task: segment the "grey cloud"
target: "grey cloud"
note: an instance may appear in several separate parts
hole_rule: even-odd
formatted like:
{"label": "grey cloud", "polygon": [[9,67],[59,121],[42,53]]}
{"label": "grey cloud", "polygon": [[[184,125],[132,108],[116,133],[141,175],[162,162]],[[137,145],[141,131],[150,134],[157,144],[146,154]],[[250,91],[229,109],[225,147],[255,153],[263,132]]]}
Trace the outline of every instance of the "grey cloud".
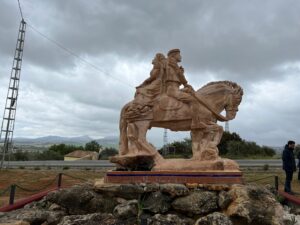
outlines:
{"label": "grey cloud", "polygon": [[[181,48],[183,57],[183,65],[190,83],[197,88],[212,80],[232,80],[237,82],[245,89],[245,96],[236,119],[230,123],[231,128],[247,140],[253,140],[262,143],[279,145],[289,137],[300,137],[300,130],[293,125],[298,123],[299,107],[295,104],[291,106],[291,102],[298,100],[299,96],[294,90],[299,82],[299,69],[279,68],[291,62],[300,63],[300,13],[300,3],[294,0],[242,1],[235,0],[227,1],[182,1],[145,1],[136,0],[128,1],[112,1],[54,0],[43,1],[31,0],[21,0],[25,18],[29,24],[102,70],[98,71],[45,39],[28,26],[26,38],[16,131],[18,136],[40,136],[49,134],[66,136],[87,134],[104,136],[118,133],[118,122],[120,109],[128,101],[132,99],[135,91],[134,87],[147,77],[151,68],[151,61],[156,52],[166,53],[170,48]],[[3,0],[0,10],[0,81],[1,93],[0,106],[4,105],[18,25],[20,19],[16,2]],[[273,89],[258,90],[259,84],[271,80],[270,85],[284,84],[288,87],[285,91]],[[150,141],[162,139],[162,131],[157,129],[149,134]],[[173,133],[169,136],[182,137],[189,134]],[[293,76],[294,80],[287,81],[287,76]],[[112,79],[107,76],[116,77]]]}
{"label": "grey cloud", "polygon": [[70,136],[81,133],[97,136],[106,135],[110,133],[116,133],[117,125],[118,112],[107,109],[103,109],[95,107],[87,107],[83,104],[74,102],[67,104],[73,100],[66,96],[61,96],[58,94],[52,94],[51,97],[47,97],[47,93],[38,93],[34,94],[27,90],[27,95],[21,97],[18,115],[18,122],[16,128],[18,136],[41,136],[42,131],[50,135],[61,135],[66,134]]}
{"label": "grey cloud", "polygon": [[[118,110],[122,107],[121,106],[131,99],[134,93],[134,88],[123,84],[122,83],[97,72],[83,69],[82,72],[67,71],[60,73],[41,71],[31,71],[30,76],[26,78],[26,82],[32,84],[36,88],[45,92],[49,91],[52,95],[56,93],[60,93],[60,95],[68,95],[73,103],[73,101],[85,104],[86,107],[93,106]],[[123,80],[125,75],[121,71],[116,73],[118,75],[123,75]],[[115,89],[115,92],[110,90]],[[129,82],[128,80],[123,82]]]}
{"label": "grey cloud", "polygon": [[[210,70],[222,75],[222,71],[227,71],[227,77],[231,78],[230,74],[237,74],[248,80],[262,79],[262,74],[267,74],[272,67],[280,63],[300,60],[299,38],[300,32],[297,28],[300,24],[300,3],[291,0],[290,3],[279,1],[253,1],[249,2],[239,1],[222,2],[218,1],[178,1],[172,4],[167,1],[128,1],[124,2],[116,1],[94,1],[88,3],[79,1],[52,1],[37,5],[40,10],[47,7],[49,14],[43,16],[42,21],[49,19],[48,35],[81,55],[88,54],[98,56],[109,53],[130,57],[146,58],[158,51],[166,52],[170,48],[177,47],[181,48],[184,59],[184,66],[192,70]],[[32,61],[38,65],[63,67],[60,63],[64,61],[65,65],[74,66],[74,63],[49,44],[49,46],[37,44],[29,55]],[[29,20],[40,27],[45,27],[34,17]],[[41,37],[37,36],[34,43],[38,43]],[[34,16],[28,12],[28,17]],[[265,75],[265,79],[271,76]]]}
{"label": "grey cloud", "polygon": [[243,137],[248,140],[253,141],[253,140],[261,144],[277,146],[280,146],[285,144],[287,140],[291,139],[299,142],[300,133],[300,129],[297,125],[299,122],[298,112],[300,111],[300,105],[297,103],[300,96],[298,89],[298,84],[300,83],[300,79],[299,75],[296,74],[292,75],[286,75],[286,77],[279,82],[274,81],[270,82],[262,82],[261,84],[257,84],[252,87],[251,93],[244,97],[243,101],[240,107],[240,111],[235,120],[231,122],[232,128],[238,132]]}
{"label": "grey cloud", "polygon": [[[19,24],[20,17],[19,17],[17,9],[17,3],[15,0],[12,5],[11,1],[5,1],[5,0],[1,2],[0,13],[0,34],[1,32],[0,39],[0,55],[11,55],[14,49],[16,43],[17,31]],[[11,38],[14,37],[16,38]]]}

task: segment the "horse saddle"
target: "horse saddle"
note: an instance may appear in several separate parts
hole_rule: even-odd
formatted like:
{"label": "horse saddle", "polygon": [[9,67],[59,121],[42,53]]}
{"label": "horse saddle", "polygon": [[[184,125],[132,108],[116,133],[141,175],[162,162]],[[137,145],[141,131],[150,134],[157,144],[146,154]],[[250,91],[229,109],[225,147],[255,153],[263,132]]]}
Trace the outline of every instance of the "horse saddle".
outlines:
{"label": "horse saddle", "polygon": [[166,95],[162,95],[158,101],[157,104],[154,104],[153,111],[153,117],[154,121],[162,121],[179,120],[186,119],[190,118],[190,107],[186,104],[172,97]]}
{"label": "horse saddle", "polygon": [[165,111],[172,110],[176,110],[180,109],[183,105],[184,103],[179,101],[176,99],[172,97],[166,96],[168,95],[162,95],[160,99],[158,104],[160,109],[161,110]]}

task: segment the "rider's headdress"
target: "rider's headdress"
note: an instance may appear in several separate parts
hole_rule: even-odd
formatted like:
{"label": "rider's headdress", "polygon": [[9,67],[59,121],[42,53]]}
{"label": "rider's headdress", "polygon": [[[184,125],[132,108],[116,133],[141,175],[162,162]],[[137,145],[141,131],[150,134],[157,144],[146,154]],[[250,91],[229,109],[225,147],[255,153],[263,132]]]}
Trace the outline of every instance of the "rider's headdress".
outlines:
{"label": "rider's headdress", "polygon": [[170,55],[174,53],[180,52],[180,49],[171,49],[168,53],[167,55],[169,56]]}

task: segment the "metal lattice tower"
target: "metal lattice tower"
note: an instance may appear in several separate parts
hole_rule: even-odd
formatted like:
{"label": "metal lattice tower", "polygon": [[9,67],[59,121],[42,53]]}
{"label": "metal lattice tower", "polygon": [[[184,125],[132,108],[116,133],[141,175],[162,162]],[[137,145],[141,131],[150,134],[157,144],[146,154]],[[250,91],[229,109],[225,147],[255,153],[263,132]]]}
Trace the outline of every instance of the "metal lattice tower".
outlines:
{"label": "metal lattice tower", "polygon": [[164,129],[163,144],[163,153],[164,155],[168,154],[168,145],[167,147],[168,142],[168,138],[167,129]]}
{"label": "metal lattice tower", "polygon": [[23,18],[20,23],[17,41],[13,62],[11,74],[9,84],[7,95],[6,102],[4,110],[0,136],[1,158],[1,163],[0,168],[3,168],[6,157],[7,155],[9,161],[10,157],[13,147],[13,136],[14,126],[16,114],[19,86],[21,70],[22,60],[24,45],[25,37],[26,23]]}
{"label": "metal lattice tower", "polygon": [[225,131],[228,132],[229,132],[229,122],[227,120],[225,123]]}

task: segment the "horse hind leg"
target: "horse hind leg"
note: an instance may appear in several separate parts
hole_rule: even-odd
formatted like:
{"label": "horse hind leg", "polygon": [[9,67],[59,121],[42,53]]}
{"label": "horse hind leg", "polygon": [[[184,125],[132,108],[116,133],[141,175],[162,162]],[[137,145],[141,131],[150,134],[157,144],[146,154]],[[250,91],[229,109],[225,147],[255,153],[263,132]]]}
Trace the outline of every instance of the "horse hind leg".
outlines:
{"label": "horse hind leg", "polygon": [[138,128],[138,141],[140,148],[140,152],[151,155],[154,155],[154,160],[156,163],[164,158],[158,153],[158,152],[153,145],[152,145],[147,141],[146,136],[148,130],[150,126],[150,121],[137,121],[136,124]]}
{"label": "horse hind leg", "polygon": [[125,155],[129,153],[128,144],[128,139],[127,134],[128,128],[128,124],[125,118],[125,114],[129,107],[131,103],[128,103],[122,108],[120,116],[119,127],[120,134],[119,147],[119,155]]}

